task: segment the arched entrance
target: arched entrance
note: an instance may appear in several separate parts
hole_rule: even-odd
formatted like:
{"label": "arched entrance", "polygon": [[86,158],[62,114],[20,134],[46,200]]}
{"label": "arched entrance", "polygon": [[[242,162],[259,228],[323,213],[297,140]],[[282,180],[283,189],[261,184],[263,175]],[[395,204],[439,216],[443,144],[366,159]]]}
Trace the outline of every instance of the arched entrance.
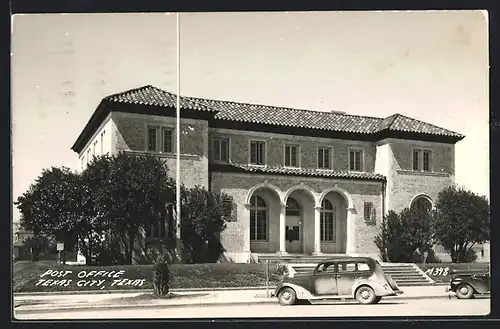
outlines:
{"label": "arched entrance", "polygon": [[279,241],[275,237],[278,231],[277,227],[281,203],[280,192],[276,187],[270,184],[264,184],[253,187],[249,192],[247,196],[247,213],[249,217],[248,225],[246,228],[246,238],[249,246],[250,252],[263,253],[275,252]]}
{"label": "arched entrance", "polygon": [[283,202],[286,206],[284,210],[284,223],[283,227],[284,241],[284,251],[291,254],[302,253],[312,253],[314,249],[314,208],[316,201],[316,193],[309,187],[303,184],[299,184],[290,188],[284,193]]}
{"label": "arched entrance", "polygon": [[348,227],[348,211],[351,200],[346,198],[342,192],[334,189],[333,189],[329,191],[325,191],[320,197],[320,212],[319,227],[320,249],[320,253],[346,253],[347,249],[347,240],[348,230],[354,230],[354,227]]}

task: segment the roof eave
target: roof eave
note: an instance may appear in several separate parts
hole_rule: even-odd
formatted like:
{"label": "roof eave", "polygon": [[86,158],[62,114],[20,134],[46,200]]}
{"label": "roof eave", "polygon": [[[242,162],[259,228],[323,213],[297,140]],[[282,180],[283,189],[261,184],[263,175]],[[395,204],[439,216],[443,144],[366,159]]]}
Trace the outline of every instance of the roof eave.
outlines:
{"label": "roof eave", "polygon": [[82,151],[87,139],[89,138],[92,130],[96,128],[100,125],[99,119],[103,114],[107,114],[109,110],[106,99],[103,99],[99,104],[89,120],[74,143],[71,148],[74,152],[78,154]]}

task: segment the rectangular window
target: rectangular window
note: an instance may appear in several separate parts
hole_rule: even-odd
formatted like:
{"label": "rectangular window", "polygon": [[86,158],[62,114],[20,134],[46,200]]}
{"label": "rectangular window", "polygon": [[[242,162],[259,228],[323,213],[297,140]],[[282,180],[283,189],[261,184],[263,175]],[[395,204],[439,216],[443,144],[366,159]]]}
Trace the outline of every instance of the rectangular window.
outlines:
{"label": "rectangular window", "polygon": [[362,171],[363,163],[363,151],[361,150],[350,150],[349,155],[349,167],[350,171]]}
{"label": "rectangular window", "polygon": [[88,148],[87,153],[86,159],[87,157],[87,162],[88,164],[91,160],[90,153],[90,148],[89,150]]}
{"label": "rectangular window", "polygon": [[376,217],[375,209],[373,203],[374,202],[364,202],[364,220],[367,222],[375,222]]}
{"label": "rectangular window", "polygon": [[413,170],[415,171],[419,171],[421,170],[420,163],[421,154],[421,150],[413,150]]}
{"label": "rectangular window", "polygon": [[431,171],[431,162],[432,154],[430,150],[414,149],[413,152],[413,163],[412,167],[414,171]]}
{"label": "rectangular window", "polygon": [[318,151],[318,168],[321,169],[330,169],[332,168],[331,163],[331,159],[330,152],[331,152],[329,148],[319,148]]}
{"label": "rectangular window", "polygon": [[104,138],[105,132],[104,130],[101,134],[100,139],[100,154],[103,155],[104,153]]}
{"label": "rectangular window", "polygon": [[338,266],[338,272],[352,272],[356,271],[356,264],[354,263],[339,263]]}
{"label": "rectangular window", "polygon": [[81,161],[81,169],[83,169],[85,164],[85,156],[82,156]]}
{"label": "rectangular window", "polygon": [[97,145],[98,141],[96,140],[93,144],[93,155],[96,156]]}
{"label": "rectangular window", "polygon": [[368,271],[370,270],[370,266],[366,263],[362,262],[358,262],[360,263],[357,263],[357,270],[360,271]]}
{"label": "rectangular window", "polygon": [[285,166],[288,167],[299,167],[298,162],[298,151],[299,147],[295,145],[285,145]]}
{"label": "rectangular window", "polygon": [[229,161],[229,139],[220,138],[216,138],[215,140],[214,138],[214,155],[213,159],[216,161],[227,162]]}
{"label": "rectangular window", "polygon": [[423,171],[430,171],[430,164],[431,156],[431,152],[426,150],[427,151],[423,151]]}
{"label": "rectangular window", "polygon": [[147,143],[147,151],[153,152],[157,152],[158,151],[157,144],[157,128],[151,127],[148,128]]}
{"label": "rectangular window", "polygon": [[162,141],[162,152],[167,153],[172,153],[173,151],[173,133],[172,129],[163,128]]}
{"label": "rectangular window", "polygon": [[259,165],[265,165],[265,142],[259,141],[251,141],[250,144],[250,164]]}

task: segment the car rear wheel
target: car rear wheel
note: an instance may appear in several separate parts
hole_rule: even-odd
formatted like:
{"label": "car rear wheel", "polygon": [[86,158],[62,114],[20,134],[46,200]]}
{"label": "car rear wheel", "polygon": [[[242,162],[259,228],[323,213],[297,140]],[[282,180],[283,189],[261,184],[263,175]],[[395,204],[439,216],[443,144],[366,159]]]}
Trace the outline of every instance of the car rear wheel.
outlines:
{"label": "car rear wheel", "polygon": [[358,288],[357,289],[355,293],[355,298],[359,303],[364,304],[373,304],[377,298],[374,291],[371,287],[367,286],[362,286]]}
{"label": "car rear wheel", "polygon": [[456,297],[460,299],[469,299],[473,298],[474,294],[474,291],[472,287],[468,284],[463,283],[458,286],[456,290]]}
{"label": "car rear wheel", "polygon": [[281,289],[278,294],[278,300],[280,305],[285,306],[293,305],[296,301],[296,295],[295,291],[292,288],[286,287],[282,289]]}

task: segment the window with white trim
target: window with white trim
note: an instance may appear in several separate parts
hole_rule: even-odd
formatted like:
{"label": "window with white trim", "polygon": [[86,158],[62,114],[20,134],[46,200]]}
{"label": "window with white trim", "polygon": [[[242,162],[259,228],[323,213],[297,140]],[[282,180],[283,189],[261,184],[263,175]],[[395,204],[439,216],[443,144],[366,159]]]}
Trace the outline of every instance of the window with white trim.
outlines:
{"label": "window with white trim", "polygon": [[418,149],[413,149],[413,170],[416,171],[427,171],[425,172],[431,171],[431,167],[432,153],[430,150]]}
{"label": "window with white trim", "polygon": [[103,155],[104,153],[104,141],[105,131],[103,131],[100,136],[100,154]]}
{"label": "window with white trim", "polygon": [[267,205],[264,199],[259,196],[255,195],[251,197],[250,210],[250,241],[267,241]]}
{"label": "window with white trim", "polygon": [[319,149],[318,147],[318,168],[321,169],[332,169],[331,156],[331,148],[324,147],[320,147]]}
{"label": "window with white trim", "polygon": [[296,145],[285,145],[285,151],[284,149],[285,155],[285,166],[288,167],[299,167],[299,147]]}
{"label": "window with white trim", "polygon": [[157,130],[159,130],[155,127],[148,127],[147,134],[147,151],[152,152],[156,152],[158,151],[157,134]]}
{"label": "window with white trim", "polygon": [[357,149],[350,149],[349,152],[349,170],[352,171],[362,171],[363,165],[363,150]]}
{"label": "window with white trim", "polygon": [[336,220],[335,208],[332,204],[328,199],[324,199],[322,202],[320,217],[320,240],[323,242],[329,242],[336,243],[336,236],[335,232]]}
{"label": "window with white trim", "polygon": [[364,218],[365,222],[374,223],[376,220],[376,213],[375,208],[373,202],[364,202]]}
{"label": "window with white trim", "polygon": [[229,139],[227,138],[214,138],[213,143],[213,160],[215,161],[224,162],[228,162],[229,160]]}
{"label": "window with white trim", "polygon": [[173,129],[165,127],[159,127],[149,126],[147,129],[147,151],[152,152],[173,153]]}
{"label": "window with white trim", "polygon": [[162,128],[162,138],[161,142],[162,148],[162,152],[167,153],[172,153],[173,151],[173,130],[168,128]]}
{"label": "window with white trim", "polygon": [[251,141],[250,144],[250,164],[257,165],[265,165],[266,157],[266,147],[265,142],[261,141]]}

